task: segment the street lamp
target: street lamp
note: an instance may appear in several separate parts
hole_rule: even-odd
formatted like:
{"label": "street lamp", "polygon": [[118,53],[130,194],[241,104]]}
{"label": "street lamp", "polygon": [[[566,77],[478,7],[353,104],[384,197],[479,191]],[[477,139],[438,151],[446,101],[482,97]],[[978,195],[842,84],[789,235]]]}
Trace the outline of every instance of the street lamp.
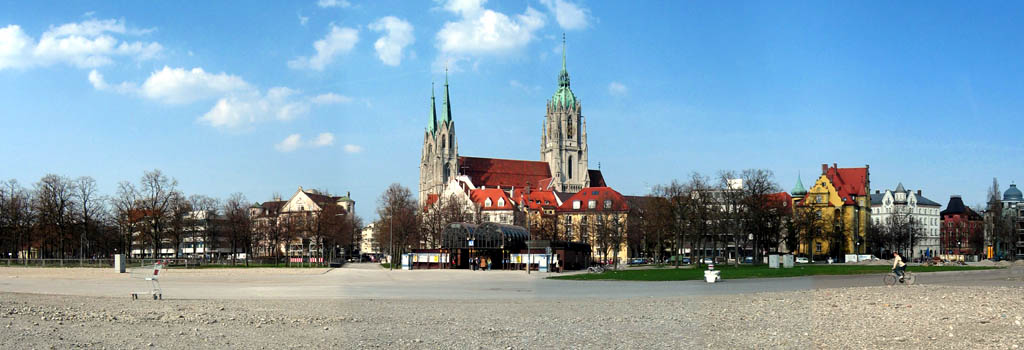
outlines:
{"label": "street lamp", "polygon": [[393,255],[393,219],[394,213],[393,208],[391,214],[389,218],[389,241],[390,239],[389,248],[389,271],[393,271],[394,262]]}

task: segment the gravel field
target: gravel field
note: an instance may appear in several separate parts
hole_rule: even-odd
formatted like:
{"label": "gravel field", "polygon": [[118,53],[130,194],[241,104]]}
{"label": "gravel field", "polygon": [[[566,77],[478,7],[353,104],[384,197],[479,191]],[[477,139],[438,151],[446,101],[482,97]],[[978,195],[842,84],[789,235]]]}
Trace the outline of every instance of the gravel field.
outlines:
{"label": "gravel field", "polygon": [[336,348],[479,348],[483,349],[560,348],[672,348],[680,346],[729,349],[744,348],[973,348],[1012,349],[1024,347],[1024,288],[1010,287],[899,286],[843,288],[787,292],[665,298],[534,300],[386,300],[358,299],[312,300],[132,300],[121,298],[0,293],[0,344],[3,348],[38,349],[108,348],[113,349],[186,348],[223,348],[274,349],[325,346]]}

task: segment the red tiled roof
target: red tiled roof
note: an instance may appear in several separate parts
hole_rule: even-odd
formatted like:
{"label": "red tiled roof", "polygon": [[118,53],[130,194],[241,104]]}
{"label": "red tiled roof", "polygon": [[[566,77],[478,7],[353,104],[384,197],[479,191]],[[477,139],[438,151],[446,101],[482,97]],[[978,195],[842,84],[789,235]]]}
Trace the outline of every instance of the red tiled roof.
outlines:
{"label": "red tiled roof", "polygon": [[462,174],[469,176],[475,186],[480,187],[524,188],[528,182],[535,187],[542,183],[542,180],[551,178],[549,165],[545,162],[471,157],[459,157],[460,170]]}
{"label": "red tiled roof", "polygon": [[853,196],[867,196],[868,168],[838,168],[834,163],[832,167],[828,167],[823,163],[823,168],[827,168],[825,173],[836,189],[841,199],[847,204],[854,204]]}
{"label": "red tiled roof", "polygon": [[[485,189],[476,189],[470,191],[470,199],[476,204],[480,206],[481,210],[510,210],[514,209],[514,204],[505,191],[497,188],[489,188]],[[486,201],[489,197],[492,203],[490,207],[486,206]],[[499,206],[499,199],[504,199],[504,206]]]}
{"label": "red tiled roof", "polygon": [[434,203],[435,203],[439,200],[439,196],[440,195],[431,193],[432,194],[428,194],[426,202],[423,209],[425,213]]}
{"label": "red tiled roof", "polygon": [[792,196],[785,192],[777,192],[779,193],[768,194],[769,202],[769,206],[773,208],[779,208],[784,215],[790,215],[792,212],[792,206],[790,205],[792,202]]}
{"label": "red tiled roof", "polygon": [[525,205],[532,210],[538,210],[544,207],[554,208],[558,206],[554,192],[549,190],[545,191],[532,190],[529,195],[525,194],[525,189],[516,189],[512,197],[517,199],[517,203],[521,206]]}
{"label": "red tiled roof", "polygon": [[[578,212],[589,211],[625,211],[630,208],[624,196],[609,187],[588,187],[566,199],[558,209],[560,211]],[[596,203],[595,209],[588,209],[588,202],[593,199]],[[611,208],[605,209],[604,204],[605,200],[612,200]],[[580,205],[579,209],[573,209],[573,201],[580,201]]]}

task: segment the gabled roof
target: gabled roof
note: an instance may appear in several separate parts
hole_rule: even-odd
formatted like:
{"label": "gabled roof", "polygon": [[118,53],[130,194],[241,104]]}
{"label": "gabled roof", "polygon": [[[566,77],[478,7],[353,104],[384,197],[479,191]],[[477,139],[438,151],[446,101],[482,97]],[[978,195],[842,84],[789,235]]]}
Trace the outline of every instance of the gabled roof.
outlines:
{"label": "gabled roof", "polygon": [[[480,206],[481,210],[485,211],[492,210],[511,210],[515,209],[514,202],[509,198],[507,193],[503,190],[495,188],[488,188],[486,189],[475,189],[470,191],[470,197],[473,202],[474,203]],[[491,199],[491,207],[486,206],[487,199]],[[499,205],[499,200],[504,199],[504,205]]]}
{"label": "gabled roof", "polygon": [[919,194],[914,193],[918,206],[934,206],[941,207],[941,204],[933,201]]}
{"label": "gabled roof", "polygon": [[[558,210],[566,212],[606,211],[624,211],[629,210],[629,205],[625,197],[616,191],[609,187],[587,187],[572,196],[562,203]],[[590,200],[594,200],[596,205],[594,209],[588,209],[588,203]],[[604,204],[605,200],[612,200],[611,208],[605,209]],[[580,205],[578,209],[573,209],[573,202],[580,201]]]}
{"label": "gabled roof", "polygon": [[335,204],[342,198],[339,196],[329,196],[311,192],[307,191],[303,191],[306,196],[311,200],[317,204],[322,207],[323,206],[331,204]]}
{"label": "gabled roof", "polygon": [[513,198],[515,198],[519,206],[525,206],[532,210],[539,210],[542,208],[558,208],[559,202],[553,191],[547,190],[532,190],[530,194],[526,194],[524,189],[516,189],[513,194]]}
{"label": "gabled roof", "polygon": [[825,173],[834,187],[835,187],[841,200],[846,204],[854,204],[853,196],[867,196],[868,168],[837,168],[834,164],[833,167],[828,167]]}
{"label": "gabled roof", "polygon": [[525,188],[528,182],[535,188],[546,179],[551,178],[550,168],[547,162],[470,157],[459,157],[460,171],[469,177],[475,186],[482,187]]}

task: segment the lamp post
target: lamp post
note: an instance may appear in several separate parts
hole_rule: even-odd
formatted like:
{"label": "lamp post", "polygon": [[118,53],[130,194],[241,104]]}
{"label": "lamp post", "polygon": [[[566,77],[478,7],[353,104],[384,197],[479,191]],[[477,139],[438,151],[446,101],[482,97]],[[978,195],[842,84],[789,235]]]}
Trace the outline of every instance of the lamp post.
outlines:
{"label": "lamp post", "polygon": [[391,214],[389,218],[389,241],[390,239],[389,248],[389,271],[393,271],[394,262],[393,255],[393,219],[394,213],[393,208]]}

